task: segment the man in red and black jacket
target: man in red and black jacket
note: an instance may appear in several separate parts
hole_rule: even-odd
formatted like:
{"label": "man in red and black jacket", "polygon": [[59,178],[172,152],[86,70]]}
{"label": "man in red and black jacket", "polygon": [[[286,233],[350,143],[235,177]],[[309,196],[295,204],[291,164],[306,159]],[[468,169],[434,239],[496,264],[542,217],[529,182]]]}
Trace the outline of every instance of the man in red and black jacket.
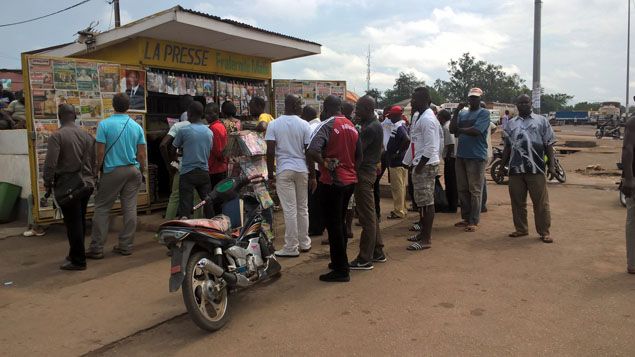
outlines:
{"label": "man in red and black jacket", "polygon": [[[213,134],[213,138],[212,147],[208,161],[208,167],[211,185],[212,189],[221,181],[227,177],[227,171],[228,167],[227,162],[228,160],[224,157],[223,153],[228,141],[227,132],[223,123],[219,120],[220,112],[218,104],[214,103],[208,103],[205,108],[205,112],[206,120],[210,123],[209,128]],[[214,204],[214,215],[220,214],[222,210],[222,204]]]}
{"label": "man in red and black jacket", "polygon": [[362,150],[359,135],[352,122],[340,113],[342,104],[340,97],[330,95],[324,101],[322,117],[326,118],[317,128],[306,152],[309,175],[309,187],[313,192],[317,187],[317,183],[314,162],[319,164],[321,173],[320,180],[323,190],[321,200],[321,204],[329,238],[330,253],[331,261],[329,267],[332,271],[319,277],[321,281],[332,282],[346,282],[350,280],[348,259],[346,251],[347,241],[344,232],[344,219],[347,206],[357,181],[357,169],[362,157]]}

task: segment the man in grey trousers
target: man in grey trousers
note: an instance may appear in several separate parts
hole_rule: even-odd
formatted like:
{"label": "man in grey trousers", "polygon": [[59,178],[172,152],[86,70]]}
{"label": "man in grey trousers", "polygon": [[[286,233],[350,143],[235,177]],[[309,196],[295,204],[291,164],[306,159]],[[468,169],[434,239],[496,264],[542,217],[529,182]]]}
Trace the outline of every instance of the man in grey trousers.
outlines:
{"label": "man in grey trousers", "polygon": [[103,172],[100,176],[95,201],[92,229],[92,239],[89,250],[85,256],[90,259],[103,259],[103,247],[108,234],[109,214],[116,199],[120,198],[124,227],[119,236],[119,243],[113,247],[113,252],[123,255],[130,255],[137,223],[137,194],[143,180],[142,172],[146,170],[146,146],[145,135],[141,126],[126,114],[130,104],[129,96],[121,92],[113,97],[113,106],[115,113],[99,123],[96,136],[96,165],[97,171],[103,165]]}
{"label": "man in grey trousers", "polygon": [[625,231],[626,235],[627,265],[627,272],[631,274],[635,274],[635,189],[635,178],[634,173],[635,159],[635,117],[631,117],[627,122],[623,144],[622,154],[623,178],[622,190],[626,197],[627,209],[627,214]]}

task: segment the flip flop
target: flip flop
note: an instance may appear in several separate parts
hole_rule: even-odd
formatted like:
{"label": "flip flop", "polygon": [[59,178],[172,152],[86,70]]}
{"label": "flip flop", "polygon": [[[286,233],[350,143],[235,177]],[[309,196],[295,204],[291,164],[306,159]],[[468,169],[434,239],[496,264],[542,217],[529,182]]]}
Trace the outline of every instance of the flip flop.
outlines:
{"label": "flip flop", "polygon": [[431,248],[431,244],[427,243],[417,242],[413,242],[409,247],[408,245],[407,250],[412,251],[418,251],[427,249]]}
{"label": "flip flop", "polygon": [[418,235],[414,235],[412,236],[408,238],[407,237],[407,241],[412,242],[417,242],[421,240],[422,239],[418,238]]}
{"label": "flip flop", "polygon": [[541,236],[540,239],[543,243],[553,243],[553,239],[548,236]]}
{"label": "flip flop", "polygon": [[458,228],[464,228],[468,226],[469,225],[468,222],[464,221],[463,221],[456,223],[454,226]]}
{"label": "flip flop", "polygon": [[528,236],[528,233],[524,233],[515,231],[515,232],[509,234],[508,236],[512,238],[522,237],[524,236]]}
{"label": "flip flop", "polygon": [[466,232],[476,232],[477,230],[477,226],[475,225],[467,225],[464,230]]}
{"label": "flip flop", "polygon": [[409,229],[409,231],[415,232],[419,232],[421,229],[420,225],[418,224],[420,223],[414,223]]}

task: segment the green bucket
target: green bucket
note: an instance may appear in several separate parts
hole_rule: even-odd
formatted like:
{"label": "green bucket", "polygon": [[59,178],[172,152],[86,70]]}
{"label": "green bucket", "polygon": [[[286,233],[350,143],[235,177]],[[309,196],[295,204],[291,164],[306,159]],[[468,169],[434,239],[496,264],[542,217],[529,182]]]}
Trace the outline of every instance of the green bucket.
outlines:
{"label": "green bucket", "polygon": [[5,223],[9,222],[15,218],[15,214],[14,209],[16,202],[20,195],[22,187],[5,182],[0,182],[0,223]]}

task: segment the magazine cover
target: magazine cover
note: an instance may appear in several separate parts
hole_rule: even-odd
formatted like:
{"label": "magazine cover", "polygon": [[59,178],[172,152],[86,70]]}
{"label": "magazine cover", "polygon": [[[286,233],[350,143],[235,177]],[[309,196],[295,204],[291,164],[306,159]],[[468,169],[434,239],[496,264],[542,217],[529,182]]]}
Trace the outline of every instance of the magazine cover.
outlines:
{"label": "magazine cover", "polygon": [[292,94],[302,97],[303,93],[303,86],[302,82],[291,82],[289,93]]}
{"label": "magazine cover", "polygon": [[203,91],[205,96],[208,97],[213,97],[214,95],[214,81],[210,79],[204,79],[203,82]]}
{"label": "magazine cover", "polygon": [[54,89],[53,80],[53,75],[52,62],[50,59],[30,58],[29,61],[29,74],[30,78],[31,88],[36,89]]}
{"label": "magazine cover", "polygon": [[82,62],[76,62],[76,73],[77,89],[81,91],[99,91],[99,77],[96,63]]}
{"label": "magazine cover", "polygon": [[53,65],[54,85],[55,89],[64,89],[77,90],[76,74],[75,63],[71,61],[53,61]]}
{"label": "magazine cover", "polygon": [[203,96],[205,95],[204,84],[204,79],[201,77],[197,77],[196,80],[196,93],[195,95],[199,96]]}
{"label": "magazine cover", "polygon": [[107,64],[99,64],[98,68],[99,78],[100,92],[108,92],[112,93],[120,91],[119,84],[119,65]]}
{"label": "magazine cover", "polygon": [[178,86],[176,77],[172,74],[168,74],[166,77],[166,93],[171,95],[175,95],[179,92],[177,88]]}
{"label": "magazine cover", "polygon": [[196,79],[191,77],[185,77],[186,79],[186,92],[191,96],[196,96]]}
{"label": "magazine cover", "polygon": [[177,76],[177,95],[183,95],[187,94],[187,87],[186,78],[182,76]]}
{"label": "magazine cover", "polygon": [[101,98],[91,98],[85,99],[80,97],[80,103],[81,119],[102,119],[101,104]]}
{"label": "magazine cover", "polygon": [[145,93],[146,81],[146,72],[142,70],[127,68],[121,68],[120,71],[121,92],[126,93],[130,99],[130,106],[129,110],[134,111],[145,111],[146,109]]}
{"label": "magazine cover", "polygon": [[315,100],[316,98],[316,87],[315,82],[311,82],[305,81],[306,82],[302,82],[302,93],[303,93],[302,97],[306,100]]}
{"label": "magazine cover", "polygon": [[221,104],[227,100],[227,86],[226,82],[222,81],[223,80],[219,80],[217,81],[218,89],[217,87],[218,94],[217,94],[219,101]]}
{"label": "magazine cover", "polygon": [[55,90],[35,90],[35,88],[32,92],[32,98],[33,114],[35,119],[57,119],[57,107],[55,94]]}
{"label": "magazine cover", "polygon": [[115,93],[102,93],[101,95],[102,109],[102,118],[105,119],[114,114],[114,110],[112,102],[114,94]]}
{"label": "magazine cover", "polygon": [[78,91],[69,91],[59,90],[55,92],[56,98],[56,106],[58,107],[63,104],[68,104],[72,105],[75,109],[76,114],[79,119],[81,114],[80,109],[80,95]]}
{"label": "magazine cover", "polygon": [[40,202],[44,198],[46,191],[43,179],[43,170],[48,144],[48,139],[52,133],[58,130],[59,126],[57,119],[37,120],[37,119],[33,121],[36,136],[35,143],[35,151],[37,159],[37,167],[38,198]]}
{"label": "magazine cover", "polygon": [[323,101],[325,100],[327,96],[331,94],[331,83],[329,82],[318,82],[316,83],[317,91],[317,100],[319,101]]}
{"label": "magazine cover", "polygon": [[100,121],[100,120],[81,119],[80,122],[80,128],[87,132],[89,134],[94,138],[96,137],[97,128]]}
{"label": "magazine cover", "polygon": [[160,86],[158,82],[158,77],[160,76],[156,73],[154,72],[147,72],[147,87],[148,91],[153,92],[160,92]]}

